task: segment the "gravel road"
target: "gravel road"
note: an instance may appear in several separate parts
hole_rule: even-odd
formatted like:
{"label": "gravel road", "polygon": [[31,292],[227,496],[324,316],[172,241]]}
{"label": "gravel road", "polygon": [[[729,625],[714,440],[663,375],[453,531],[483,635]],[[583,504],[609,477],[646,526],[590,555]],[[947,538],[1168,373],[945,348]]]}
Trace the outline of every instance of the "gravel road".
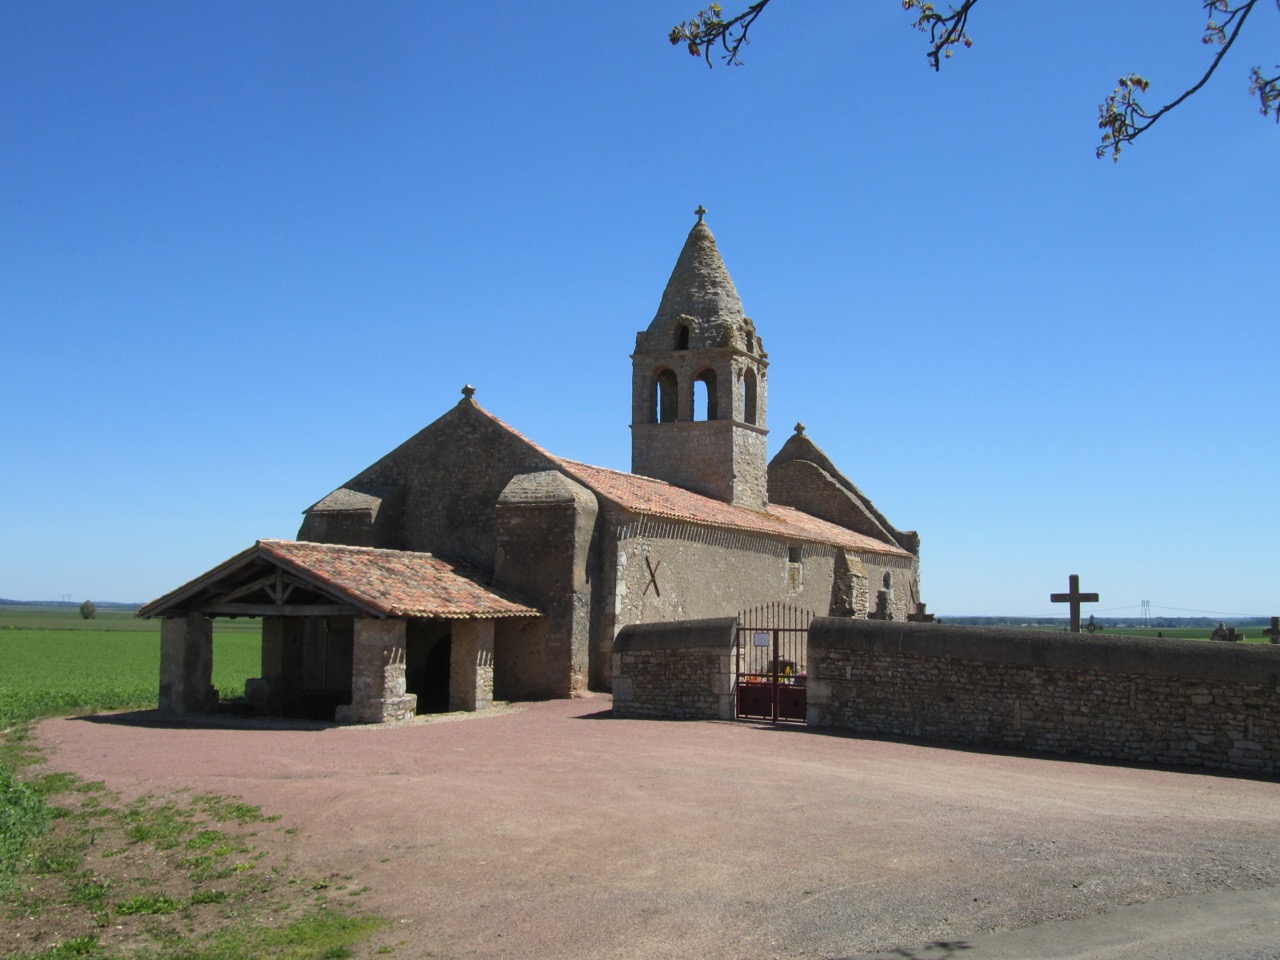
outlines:
{"label": "gravel road", "polygon": [[127,795],[187,788],[241,796],[300,829],[281,841],[300,870],[347,875],[370,887],[360,906],[394,921],[367,950],[394,944],[396,958],[831,958],[875,954],[918,957],[931,941],[957,945],[950,952],[978,960],[983,936],[1067,920],[1119,916],[1126,905],[1255,890],[1280,886],[1280,786],[1277,782],[976,752],[826,734],[795,726],[726,722],[669,722],[612,719],[608,696],[520,705],[494,715],[376,728],[162,723],[152,714],[45,721],[38,730],[54,767],[104,781]]}

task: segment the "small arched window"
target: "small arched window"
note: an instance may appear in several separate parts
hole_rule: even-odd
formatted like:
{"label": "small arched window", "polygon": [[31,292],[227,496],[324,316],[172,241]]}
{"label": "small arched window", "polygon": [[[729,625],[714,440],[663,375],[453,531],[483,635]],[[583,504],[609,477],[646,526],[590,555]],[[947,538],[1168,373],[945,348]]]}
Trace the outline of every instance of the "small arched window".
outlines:
{"label": "small arched window", "polygon": [[716,385],[716,375],[714,370],[708,369],[699,373],[695,379],[694,415],[693,420],[718,420],[717,390]]}
{"label": "small arched window", "polygon": [[883,587],[886,591],[892,589],[892,572],[886,571],[883,575],[882,582]]}
{"label": "small arched window", "polygon": [[678,350],[689,350],[690,330],[688,325],[682,323],[677,326],[676,331],[676,343],[675,348]]}
{"label": "small arched window", "polygon": [[757,400],[757,378],[754,369],[747,369],[744,376],[744,421],[748,424],[754,425],[758,423]]}
{"label": "small arched window", "polygon": [[653,399],[654,421],[660,423],[675,422],[677,418],[678,403],[677,396],[677,379],[675,373],[669,369],[664,369],[658,372],[654,382],[654,394]]}

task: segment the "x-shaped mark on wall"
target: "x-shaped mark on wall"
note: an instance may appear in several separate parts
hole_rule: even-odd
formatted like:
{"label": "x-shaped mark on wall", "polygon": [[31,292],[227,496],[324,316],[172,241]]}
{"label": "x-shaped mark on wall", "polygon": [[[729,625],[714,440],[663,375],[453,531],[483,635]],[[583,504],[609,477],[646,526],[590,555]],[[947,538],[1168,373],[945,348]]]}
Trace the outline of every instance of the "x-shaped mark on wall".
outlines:
{"label": "x-shaped mark on wall", "polygon": [[656,566],[651,562],[649,557],[645,555],[645,561],[649,576],[649,580],[641,596],[646,595],[651,585],[656,596],[660,598],[661,594],[656,575],[661,565],[660,559]]}

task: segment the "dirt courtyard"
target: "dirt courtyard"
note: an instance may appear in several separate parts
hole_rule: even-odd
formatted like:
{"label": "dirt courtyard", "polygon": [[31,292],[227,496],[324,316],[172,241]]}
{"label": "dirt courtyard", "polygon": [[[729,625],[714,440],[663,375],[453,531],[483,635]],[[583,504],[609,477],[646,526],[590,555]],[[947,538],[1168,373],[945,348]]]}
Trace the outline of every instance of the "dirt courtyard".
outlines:
{"label": "dirt courtyard", "polygon": [[1096,914],[1125,905],[1199,893],[1280,886],[1280,783],[1199,774],[979,753],[826,734],[795,726],[724,722],[671,722],[612,719],[607,695],[522,705],[499,714],[386,728],[214,727],[156,722],[155,714],[45,721],[38,730],[52,767],[102,781],[127,795],[187,788],[242,797],[299,830],[280,840],[297,870],[348,875],[369,888],[358,905],[393,922],[362,954],[392,944],[397,958],[837,958]]}

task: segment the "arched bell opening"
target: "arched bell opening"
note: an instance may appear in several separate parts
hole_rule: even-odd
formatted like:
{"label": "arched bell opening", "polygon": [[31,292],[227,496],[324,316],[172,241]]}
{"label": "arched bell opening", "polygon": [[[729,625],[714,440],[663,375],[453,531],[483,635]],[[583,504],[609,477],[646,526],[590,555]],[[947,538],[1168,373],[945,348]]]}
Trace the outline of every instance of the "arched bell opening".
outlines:
{"label": "arched bell opening", "polygon": [[652,403],[653,417],[653,422],[662,423],[675,422],[678,418],[678,382],[675,372],[669,369],[661,369],[654,378]]}
{"label": "arched bell opening", "polygon": [[747,369],[744,375],[744,422],[755,426],[758,422],[758,383],[756,374],[753,369]]}
{"label": "arched bell opening", "polygon": [[708,368],[698,373],[695,378],[694,389],[694,420],[719,420],[718,411],[717,380],[715,370]]}

